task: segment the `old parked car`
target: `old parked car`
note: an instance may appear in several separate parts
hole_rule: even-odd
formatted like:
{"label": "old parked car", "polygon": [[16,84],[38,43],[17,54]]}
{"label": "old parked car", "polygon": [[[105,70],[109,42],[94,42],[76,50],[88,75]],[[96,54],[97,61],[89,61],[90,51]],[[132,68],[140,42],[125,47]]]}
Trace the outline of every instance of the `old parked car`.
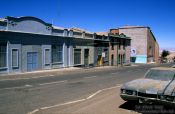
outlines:
{"label": "old parked car", "polygon": [[123,100],[127,101],[131,101],[136,100],[134,101],[139,101],[139,103],[149,103],[149,104],[157,102],[162,103],[166,103],[175,105],[175,70],[174,68],[170,68],[156,67],[158,68],[153,68],[151,69],[146,73],[144,78],[131,81],[126,83],[122,85],[121,89],[121,93],[120,95]]}

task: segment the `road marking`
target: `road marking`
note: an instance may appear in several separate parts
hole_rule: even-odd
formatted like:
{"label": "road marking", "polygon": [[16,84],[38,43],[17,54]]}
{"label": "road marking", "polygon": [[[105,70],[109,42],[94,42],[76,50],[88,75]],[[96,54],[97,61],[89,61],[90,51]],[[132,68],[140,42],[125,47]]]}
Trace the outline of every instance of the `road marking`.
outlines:
{"label": "road marking", "polygon": [[16,80],[27,79],[31,79],[29,78],[18,78],[16,79],[6,79],[0,80],[1,81],[8,81],[13,80],[11,81]]}
{"label": "road marking", "polygon": [[29,114],[33,114],[39,111],[39,109],[35,109],[37,110],[33,110],[32,112],[26,113]]}
{"label": "road marking", "polygon": [[90,99],[102,91],[103,90],[100,90],[98,91],[86,98],[86,99]]}
{"label": "road marking", "polygon": [[4,90],[15,89],[20,89],[25,88],[32,87],[32,85],[24,85],[24,86],[12,87],[8,88],[4,88],[0,89],[0,90]]}
{"label": "road marking", "polygon": [[[85,101],[87,99],[82,99],[74,101],[73,101],[61,104],[51,106],[45,107],[40,108],[40,110],[48,109],[61,106],[66,105],[73,104],[79,102]],[[36,108],[36,110],[37,110],[37,109]]]}
{"label": "road marking", "polygon": [[33,114],[41,110],[49,109],[52,108],[62,106],[76,103],[91,99],[92,98],[98,94],[104,91],[112,89],[117,88],[121,86],[121,84],[117,84],[117,86],[112,87],[99,90],[96,92],[87,97],[87,98],[73,101],[67,102],[62,104],[58,104],[51,106],[46,107],[42,107],[38,109],[36,109],[31,112],[27,113],[28,114]]}
{"label": "road marking", "polygon": [[67,82],[67,80],[62,80],[64,81],[59,81],[46,83],[38,84],[41,86],[46,85],[55,84]]}
{"label": "road marking", "polygon": [[21,80],[34,79],[47,77],[52,77],[56,75],[48,75],[46,76],[40,76],[28,78],[22,78],[10,79],[4,79],[0,80],[1,81],[9,81],[12,80],[10,81],[17,80]]}
{"label": "road marking", "polygon": [[121,84],[116,84],[116,87],[121,87],[123,85]]}
{"label": "road marking", "polygon": [[[0,90],[4,90],[15,89],[19,89],[26,88],[33,87],[33,85],[25,84],[27,85],[14,87],[4,88],[0,89]],[[62,80],[64,81],[59,81],[47,83],[38,84],[41,86],[46,85],[55,84],[64,83],[68,81],[66,80]]]}
{"label": "road marking", "polygon": [[45,75],[47,76],[42,76],[34,77],[28,78],[30,79],[34,79],[47,77],[53,76],[55,75]]}
{"label": "road marking", "polygon": [[115,73],[110,73],[113,74],[118,74],[118,72],[113,72]]}
{"label": "road marking", "polygon": [[32,85],[31,85],[26,84],[26,85],[23,86],[27,87],[32,87]]}
{"label": "road marking", "polygon": [[88,77],[83,77],[86,78],[94,78],[98,76],[90,76]]}

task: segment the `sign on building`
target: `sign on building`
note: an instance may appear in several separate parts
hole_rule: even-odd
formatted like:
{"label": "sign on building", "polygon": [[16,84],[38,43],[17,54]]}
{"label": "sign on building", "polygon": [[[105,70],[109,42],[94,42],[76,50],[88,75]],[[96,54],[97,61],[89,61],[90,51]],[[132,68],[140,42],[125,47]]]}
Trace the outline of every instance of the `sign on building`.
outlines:
{"label": "sign on building", "polygon": [[102,57],[106,58],[105,57],[105,52],[102,52]]}
{"label": "sign on building", "polygon": [[137,52],[136,48],[132,47],[131,48],[131,57],[135,57],[137,54]]}

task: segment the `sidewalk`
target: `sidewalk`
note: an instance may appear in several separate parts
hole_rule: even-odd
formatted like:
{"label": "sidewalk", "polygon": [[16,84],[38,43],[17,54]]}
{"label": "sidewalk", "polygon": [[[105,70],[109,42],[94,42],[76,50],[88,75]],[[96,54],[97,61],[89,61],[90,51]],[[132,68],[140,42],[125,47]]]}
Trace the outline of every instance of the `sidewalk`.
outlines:
{"label": "sidewalk", "polygon": [[58,69],[42,70],[30,72],[19,73],[7,74],[0,74],[0,80],[9,80],[20,79],[37,78],[42,77],[57,76],[66,74],[71,73],[75,73],[80,72],[78,73],[86,72],[90,72],[104,70],[119,68],[120,67],[114,66],[103,66],[99,67],[92,67],[88,68],[82,67],[76,67],[62,68]]}

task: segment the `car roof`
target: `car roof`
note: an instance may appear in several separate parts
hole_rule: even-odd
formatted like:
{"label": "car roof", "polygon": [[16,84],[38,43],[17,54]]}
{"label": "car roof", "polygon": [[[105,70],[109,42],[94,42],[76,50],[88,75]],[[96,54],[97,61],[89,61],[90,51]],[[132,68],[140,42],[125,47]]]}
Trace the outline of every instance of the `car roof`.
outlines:
{"label": "car roof", "polygon": [[152,68],[150,69],[157,70],[164,70],[171,71],[175,71],[175,68],[167,67],[154,67],[156,68]]}

